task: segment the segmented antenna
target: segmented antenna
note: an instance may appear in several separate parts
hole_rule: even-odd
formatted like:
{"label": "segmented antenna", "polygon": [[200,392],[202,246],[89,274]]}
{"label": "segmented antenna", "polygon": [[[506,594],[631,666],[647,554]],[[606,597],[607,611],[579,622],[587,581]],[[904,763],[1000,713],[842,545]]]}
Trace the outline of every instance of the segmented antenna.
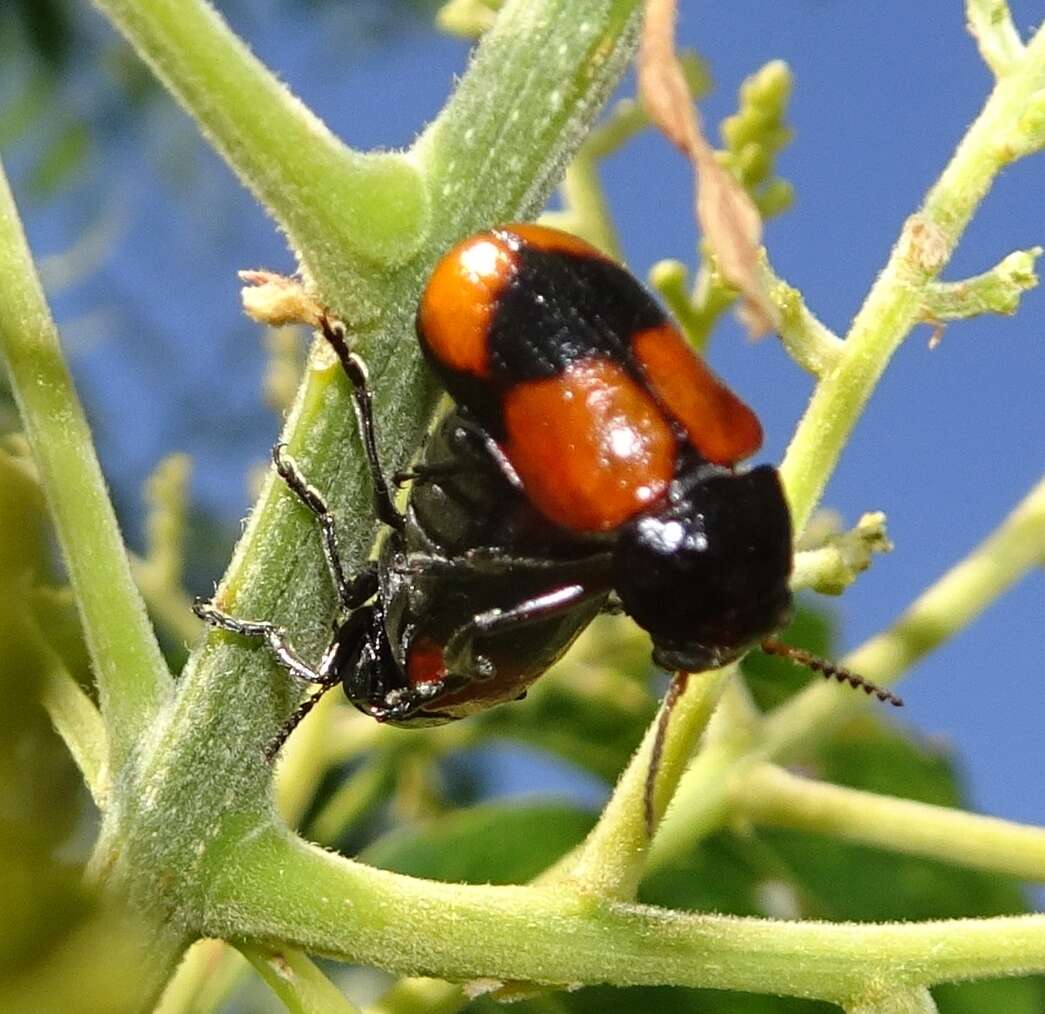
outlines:
{"label": "segmented antenna", "polygon": [[774,638],[770,638],[763,641],[760,646],[762,651],[768,654],[788,659],[828,678],[832,678],[842,683],[847,683],[854,688],[863,689],[867,694],[876,696],[880,701],[887,702],[898,707],[903,705],[903,701],[900,697],[857,674],[821,658],[805,650],[788,645]]}

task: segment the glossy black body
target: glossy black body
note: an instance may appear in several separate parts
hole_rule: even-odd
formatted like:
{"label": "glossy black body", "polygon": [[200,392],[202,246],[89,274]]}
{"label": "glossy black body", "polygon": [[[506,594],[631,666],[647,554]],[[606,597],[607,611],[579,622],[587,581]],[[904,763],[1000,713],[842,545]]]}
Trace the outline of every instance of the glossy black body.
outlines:
{"label": "glossy black body", "polygon": [[[591,559],[591,552],[544,521],[509,482],[476,439],[473,428],[454,411],[439,424],[428,440],[417,470],[423,474],[412,489],[403,530],[389,532],[378,557],[378,592],[372,603],[350,614],[337,633],[339,677],[350,702],[374,717],[393,724],[426,725],[443,723],[518,697],[558,659],[607,602],[609,586],[605,553],[601,565]],[[549,615],[526,615],[502,629],[485,631],[475,618],[509,611],[564,586],[576,586],[582,579],[588,582],[582,600]],[[410,651],[422,642],[447,648],[448,677],[439,685],[409,686]]]}

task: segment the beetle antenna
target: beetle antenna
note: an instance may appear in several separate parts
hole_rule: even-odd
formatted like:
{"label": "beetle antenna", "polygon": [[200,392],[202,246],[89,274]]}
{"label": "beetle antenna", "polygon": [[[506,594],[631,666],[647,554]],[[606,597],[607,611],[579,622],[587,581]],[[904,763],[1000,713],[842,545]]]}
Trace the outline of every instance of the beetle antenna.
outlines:
{"label": "beetle antenna", "polygon": [[788,659],[829,679],[834,679],[841,683],[848,683],[852,688],[862,689],[869,695],[873,695],[883,702],[887,702],[898,707],[903,705],[902,698],[859,675],[845,668],[832,663],[802,649],[791,646],[773,638],[768,638],[761,643],[760,647],[764,653]]}
{"label": "beetle antenna", "polygon": [[679,699],[684,692],[690,675],[687,671],[679,670],[674,675],[665,696],[661,707],[646,776],[644,795],[644,806],[645,820],[648,837],[652,839],[655,828],[654,799],[657,777],[662,758],[670,717]]}

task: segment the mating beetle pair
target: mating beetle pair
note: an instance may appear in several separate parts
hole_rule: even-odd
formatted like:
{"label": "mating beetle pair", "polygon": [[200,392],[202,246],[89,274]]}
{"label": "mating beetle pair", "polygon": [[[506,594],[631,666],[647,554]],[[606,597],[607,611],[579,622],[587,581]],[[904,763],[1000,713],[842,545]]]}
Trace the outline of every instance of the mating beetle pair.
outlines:
{"label": "mating beetle pair", "polygon": [[[770,636],[790,618],[791,520],[777,472],[769,466],[735,470],[762,442],[758,419],[697,358],[654,300],[625,269],[576,237],[536,225],[509,225],[465,239],[441,258],[426,288],[417,314],[417,333],[427,360],[457,404],[430,437],[415,468],[405,516],[396,510],[378,458],[367,375],[362,361],[349,350],[341,324],[322,318],[320,326],[350,381],[380,520],[391,529],[377,561],[349,581],[343,571],[333,515],[278,445],[273,456],[280,476],[317,519],[340,607],[335,635],[317,667],[305,663],[274,624],[236,619],[200,601],[196,613],[216,627],[266,639],[279,662],[291,675],[321,688],[298,707],[266,751],[270,759],[323,692],[341,682],[352,704],[380,721],[403,725],[437,725],[521,696],[601,610],[623,610],[651,635],[655,663],[681,674],[723,666],[755,646],[787,654]],[[898,703],[895,697],[817,659],[813,667]]]}

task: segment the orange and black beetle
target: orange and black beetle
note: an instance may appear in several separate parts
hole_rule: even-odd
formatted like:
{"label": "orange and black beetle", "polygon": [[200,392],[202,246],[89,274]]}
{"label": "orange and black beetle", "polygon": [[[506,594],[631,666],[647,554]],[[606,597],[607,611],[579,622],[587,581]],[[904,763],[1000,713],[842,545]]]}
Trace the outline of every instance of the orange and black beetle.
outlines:
{"label": "orange and black beetle", "polygon": [[[350,581],[342,570],[333,515],[278,446],[274,463],[289,487],[320,522],[324,550],[341,605],[334,636],[317,667],[302,661],[282,630],[269,622],[239,620],[199,601],[196,612],[215,627],[266,639],[280,664],[295,677],[322,688],[300,705],[267,751],[270,758],[323,692],[341,682],[351,703],[380,721],[406,725],[440,724],[521,696],[601,610],[623,610],[651,635],[655,663],[683,673],[723,666],[756,645],[786,651],[766,638],[790,617],[791,519],[777,472],[770,466],[736,470],[762,444],[759,420],[697,357],[655,301],[626,270],[583,241],[553,229],[520,223],[466,238],[440,259],[422,296],[416,330],[427,359],[457,404],[432,434],[415,469],[405,515],[398,513],[379,464],[365,366],[348,348],[341,324],[324,319],[321,326],[350,380],[380,518],[390,529],[378,559]],[[864,686],[858,677],[817,661],[819,671]]]}

